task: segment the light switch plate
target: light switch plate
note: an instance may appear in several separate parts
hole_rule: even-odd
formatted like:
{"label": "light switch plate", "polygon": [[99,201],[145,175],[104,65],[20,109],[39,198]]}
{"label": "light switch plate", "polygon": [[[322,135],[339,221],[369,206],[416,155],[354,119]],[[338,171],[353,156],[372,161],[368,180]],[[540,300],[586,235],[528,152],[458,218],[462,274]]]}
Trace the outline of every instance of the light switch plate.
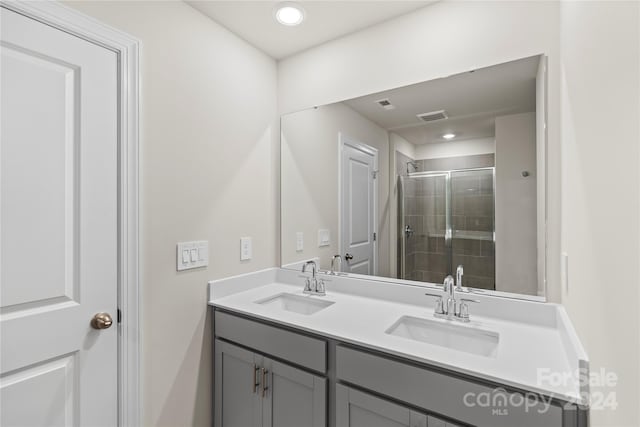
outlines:
{"label": "light switch plate", "polygon": [[241,249],[240,260],[243,261],[250,260],[252,257],[252,241],[251,237],[243,237],[240,239],[241,243],[240,245]]}
{"label": "light switch plate", "polygon": [[304,247],[304,239],[303,232],[297,232],[296,235],[296,251],[301,252],[299,251],[303,251]]}
{"label": "light switch plate", "polygon": [[319,247],[328,246],[330,245],[330,230],[326,229],[322,229],[318,230],[318,245]]}
{"label": "light switch plate", "polygon": [[190,242],[181,242],[177,244],[176,256],[177,266],[177,271],[181,271],[189,269],[198,268],[208,266],[209,255],[208,252],[208,241],[192,241]]}

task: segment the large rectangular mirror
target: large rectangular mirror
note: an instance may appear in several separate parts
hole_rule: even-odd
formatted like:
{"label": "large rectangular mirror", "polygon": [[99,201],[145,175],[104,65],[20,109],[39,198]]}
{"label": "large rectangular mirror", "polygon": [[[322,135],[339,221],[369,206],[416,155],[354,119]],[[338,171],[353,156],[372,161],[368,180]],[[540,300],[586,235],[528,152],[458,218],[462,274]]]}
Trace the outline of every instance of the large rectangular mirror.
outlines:
{"label": "large rectangular mirror", "polygon": [[323,270],[334,270],[347,274],[373,276],[439,284],[461,264],[464,271],[463,284],[474,289],[521,297],[543,298],[545,293],[545,248],[546,56],[539,55],[284,115],[281,120],[281,256],[283,267],[298,269],[304,261],[314,259]]}

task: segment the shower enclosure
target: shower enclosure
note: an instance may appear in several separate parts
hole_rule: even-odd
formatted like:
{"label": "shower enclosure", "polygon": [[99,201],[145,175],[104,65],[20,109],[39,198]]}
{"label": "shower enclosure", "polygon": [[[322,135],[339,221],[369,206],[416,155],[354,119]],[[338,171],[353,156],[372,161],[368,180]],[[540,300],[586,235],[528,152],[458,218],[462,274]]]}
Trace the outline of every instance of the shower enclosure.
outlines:
{"label": "shower enclosure", "polygon": [[464,286],[495,290],[495,167],[483,168],[430,172],[416,172],[399,177],[399,233],[399,266],[400,278],[441,284],[446,276],[454,273],[458,265],[464,265]]}

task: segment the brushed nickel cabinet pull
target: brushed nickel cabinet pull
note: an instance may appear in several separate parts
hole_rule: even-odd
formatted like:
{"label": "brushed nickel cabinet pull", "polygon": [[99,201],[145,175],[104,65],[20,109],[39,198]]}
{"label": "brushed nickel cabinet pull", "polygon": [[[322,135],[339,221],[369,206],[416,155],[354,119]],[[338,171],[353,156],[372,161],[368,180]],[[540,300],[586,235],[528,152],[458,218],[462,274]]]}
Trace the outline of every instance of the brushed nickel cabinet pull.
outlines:
{"label": "brushed nickel cabinet pull", "polygon": [[267,381],[268,370],[267,370],[264,368],[262,368],[262,397],[264,398],[266,395],[266,391],[268,390]]}
{"label": "brushed nickel cabinet pull", "polygon": [[257,375],[259,368],[256,364],[253,364],[253,376],[252,389],[252,393],[257,393],[258,391],[259,384],[258,379],[258,375]]}

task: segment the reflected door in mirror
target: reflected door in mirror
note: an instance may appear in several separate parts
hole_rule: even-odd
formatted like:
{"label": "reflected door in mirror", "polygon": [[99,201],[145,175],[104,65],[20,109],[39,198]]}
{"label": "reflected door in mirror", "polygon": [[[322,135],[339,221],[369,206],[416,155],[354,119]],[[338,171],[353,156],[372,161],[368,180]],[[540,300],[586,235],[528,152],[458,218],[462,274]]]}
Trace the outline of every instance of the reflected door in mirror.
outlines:
{"label": "reflected door in mirror", "polygon": [[375,224],[375,185],[377,161],[377,151],[371,147],[351,140],[341,135],[341,160],[342,164],[340,185],[342,194],[341,201],[341,247],[345,261],[342,266],[342,270],[349,273],[376,275],[376,248],[374,224]]}

